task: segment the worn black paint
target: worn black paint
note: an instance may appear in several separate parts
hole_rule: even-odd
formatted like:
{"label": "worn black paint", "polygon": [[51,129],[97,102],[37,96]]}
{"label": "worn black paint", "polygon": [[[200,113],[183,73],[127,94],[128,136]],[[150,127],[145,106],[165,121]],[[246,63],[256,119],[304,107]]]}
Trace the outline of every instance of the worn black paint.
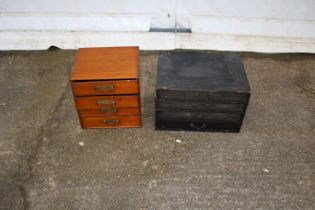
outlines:
{"label": "worn black paint", "polygon": [[250,89],[243,64],[239,55],[235,53],[212,53],[190,52],[162,52],[159,57],[156,90],[156,129],[161,130],[184,130],[207,131],[228,131],[235,132],[239,131],[241,126],[250,96]]}

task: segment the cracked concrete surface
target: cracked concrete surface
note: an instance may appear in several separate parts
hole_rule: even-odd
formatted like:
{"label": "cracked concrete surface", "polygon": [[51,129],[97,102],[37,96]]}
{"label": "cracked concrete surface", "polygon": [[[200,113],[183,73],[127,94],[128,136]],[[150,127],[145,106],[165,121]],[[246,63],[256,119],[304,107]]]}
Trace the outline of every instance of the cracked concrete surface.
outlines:
{"label": "cracked concrete surface", "polygon": [[119,129],[81,130],[75,108],[68,79],[76,51],[55,51],[15,52],[0,52],[0,168],[0,209],[160,209],[315,209],[315,203],[315,94],[315,55],[271,55],[247,53],[242,55],[252,90],[252,96],[241,134],[177,132],[154,131],[154,89],[156,73],[157,52],[141,52],[141,80],[143,112],[143,127],[138,129]]}

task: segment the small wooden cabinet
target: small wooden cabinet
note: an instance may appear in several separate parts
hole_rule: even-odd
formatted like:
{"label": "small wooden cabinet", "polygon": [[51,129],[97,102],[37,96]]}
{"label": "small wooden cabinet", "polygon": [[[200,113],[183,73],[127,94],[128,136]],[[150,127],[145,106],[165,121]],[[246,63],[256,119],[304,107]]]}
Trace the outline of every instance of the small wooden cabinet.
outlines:
{"label": "small wooden cabinet", "polygon": [[71,84],[77,110],[78,110],[82,128],[106,128],[129,127],[141,127],[141,109],[139,85],[139,47],[107,47],[105,48],[80,48],[77,53],[71,76]]}

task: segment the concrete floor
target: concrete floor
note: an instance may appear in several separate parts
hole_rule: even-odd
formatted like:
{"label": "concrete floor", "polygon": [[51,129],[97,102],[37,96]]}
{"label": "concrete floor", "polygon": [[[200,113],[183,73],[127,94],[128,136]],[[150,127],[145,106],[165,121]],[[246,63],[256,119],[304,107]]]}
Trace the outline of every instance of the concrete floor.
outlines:
{"label": "concrete floor", "polygon": [[[252,95],[241,133],[237,134],[180,132],[163,132],[154,130],[154,91],[157,63],[157,52],[141,52],[141,78],[143,110],[143,127],[138,129],[81,130],[69,84],[69,75],[76,51],[55,50],[36,52],[0,52],[0,59],[0,184],[0,210],[29,209],[72,209],[242,209],[315,209],[315,91],[310,88],[315,88],[315,55],[268,55],[248,53],[242,54],[252,91]],[[177,138],[183,142],[177,143]]]}

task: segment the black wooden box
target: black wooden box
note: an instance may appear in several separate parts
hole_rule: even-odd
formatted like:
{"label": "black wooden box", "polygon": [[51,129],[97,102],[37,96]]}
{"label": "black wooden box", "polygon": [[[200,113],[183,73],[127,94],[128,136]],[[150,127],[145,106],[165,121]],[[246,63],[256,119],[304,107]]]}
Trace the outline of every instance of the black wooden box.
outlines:
{"label": "black wooden box", "polygon": [[156,91],[156,123],[155,125],[157,130],[174,130],[207,131],[239,132],[240,130],[250,96],[250,89],[242,61],[239,55],[234,53],[212,53],[190,52],[164,52],[159,55]]}

